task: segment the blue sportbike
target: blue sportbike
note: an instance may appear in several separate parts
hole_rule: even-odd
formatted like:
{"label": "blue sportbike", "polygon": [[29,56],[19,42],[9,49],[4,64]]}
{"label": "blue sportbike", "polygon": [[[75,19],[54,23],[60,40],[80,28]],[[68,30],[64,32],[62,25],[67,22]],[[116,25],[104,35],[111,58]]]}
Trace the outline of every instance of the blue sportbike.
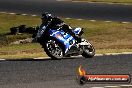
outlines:
{"label": "blue sportbike", "polygon": [[[60,27],[56,29],[54,28],[50,29],[43,35],[41,36],[44,36],[42,41],[44,42],[41,44],[44,49],[44,50],[48,56],[52,58],[53,59],[61,59],[65,57],[68,57],[81,55],[86,58],[92,58],[95,54],[95,50],[92,44],[85,39],[83,38],[81,38],[81,43],[78,43],[76,39],[74,39],[74,37],[68,33],[64,31],[61,27]],[[76,28],[71,30],[77,35],[82,36],[83,32],[82,28]]]}

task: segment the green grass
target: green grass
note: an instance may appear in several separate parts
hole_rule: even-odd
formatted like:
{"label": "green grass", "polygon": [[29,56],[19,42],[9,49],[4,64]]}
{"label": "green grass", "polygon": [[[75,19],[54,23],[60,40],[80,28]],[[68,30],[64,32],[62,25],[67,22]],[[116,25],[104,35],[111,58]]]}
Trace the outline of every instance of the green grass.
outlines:
{"label": "green grass", "polygon": [[88,39],[88,40],[92,42],[96,49],[132,49],[132,23],[127,24],[123,24],[118,22],[112,22],[108,23],[101,21],[93,22],[86,20],[78,21],[74,19],[70,19],[72,20],[66,20],[66,22],[73,26],[77,26],[84,27],[85,29],[84,37]]}
{"label": "green grass", "polygon": [[39,17],[24,16],[18,15],[14,15],[4,14],[0,14],[0,34],[4,34],[5,33],[10,32],[9,28],[14,26],[18,26],[23,24],[27,24],[29,26],[35,26],[39,24],[40,22],[40,21]]}
{"label": "green grass", "polygon": [[[7,52],[18,51],[25,51],[25,52],[29,50],[32,50],[29,52],[26,53],[31,53],[32,51],[33,50],[35,49],[34,53],[35,52],[42,51],[41,45],[38,43],[28,43],[28,44],[14,45],[12,45],[4,46],[0,48],[0,52]],[[39,47],[40,47],[40,48],[39,49]],[[9,51],[7,51],[7,50],[8,50]]]}
{"label": "green grass", "polygon": [[132,49],[96,49],[96,54],[100,54],[113,53],[117,53],[128,52],[132,52]]}
{"label": "green grass", "polygon": [[40,24],[40,22],[39,17],[24,16],[16,15],[2,14],[0,14],[0,47],[3,45],[7,45],[12,42],[15,41],[22,39],[24,39],[28,37],[30,37],[32,36],[28,34],[14,35],[5,35],[9,33],[10,33],[10,28],[15,26],[19,26],[23,24],[29,25],[26,27],[33,26],[38,26],[36,25]]}
{"label": "green grass", "polygon": [[[108,22],[100,21],[92,22],[88,20],[84,20],[68,19],[63,18],[63,19],[65,22],[73,27],[83,27],[84,29],[84,37],[91,42],[94,46],[98,54],[99,53],[109,53],[118,52],[116,53],[123,52],[132,52],[132,23],[125,24],[118,22]],[[0,58],[22,58],[27,57],[25,58],[41,57],[46,54],[43,54],[43,50],[39,44],[35,43],[29,44],[11,45],[10,43],[13,41],[19,40],[20,39],[24,39],[32,36],[28,34],[14,35],[5,35],[10,32],[10,28],[14,26],[18,26],[22,24],[24,24],[28,26],[36,26],[40,24],[41,22],[40,17],[22,16],[18,15],[0,14],[0,53]]]}
{"label": "green grass", "polygon": [[41,49],[41,45],[37,43],[35,43],[29,44],[31,43],[27,44],[15,45],[4,46],[0,48],[0,58],[7,59],[24,59],[24,58],[28,59],[32,58],[43,57],[47,56],[44,51],[42,47]]}
{"label": "green grass", "polygon": [[19,60],[30,59],[41,57],[47,57],[47,55],[45,53],[41,52],[39,53],[35,53],[29,54],[31,53],[25,54],[27,53],[22,54],[18,54],[14,55],[11,54],[7,55],[0,55],[0,58],[10,60],[17,60],[15,59]]}
{"label": "green grass", "polygon": [[74,1],[83,1],[94,2],[98,2],[111,3],[125,3],[132,4],[132,0],[71,0]]}

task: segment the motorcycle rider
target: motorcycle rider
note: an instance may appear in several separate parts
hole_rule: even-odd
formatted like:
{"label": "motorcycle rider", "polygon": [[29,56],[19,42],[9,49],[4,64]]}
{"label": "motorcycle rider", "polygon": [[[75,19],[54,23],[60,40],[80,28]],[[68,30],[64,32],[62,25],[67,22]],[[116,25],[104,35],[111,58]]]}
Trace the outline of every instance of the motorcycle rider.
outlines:
{"label": "motorcycle rider", "polygon": [[41,18],[42,22],[42,23],[39,28],[37,35],[37,40],[41,45],[42,41],[41,39],[44,31],[45,34],[47,30],[48,31],[50,29],[61,25],[63,30],[68,33],[72,35],[74,38],[75,39],[76,39],[78,44],[79,43],[81,42],[81,37],[77,35],[75,35],[75,33],[71,30],[72,28],[68,25],[65,24],[64,21],[63,21],[57,17],[52,17],[52,15],[46,12],[47,13],[42,14]]}

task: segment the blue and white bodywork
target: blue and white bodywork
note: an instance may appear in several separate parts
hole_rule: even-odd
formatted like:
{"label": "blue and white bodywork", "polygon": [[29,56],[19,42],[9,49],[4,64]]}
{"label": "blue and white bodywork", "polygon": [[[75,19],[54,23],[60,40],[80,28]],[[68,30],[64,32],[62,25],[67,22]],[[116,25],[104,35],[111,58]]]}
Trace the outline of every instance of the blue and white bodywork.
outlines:
{"label": "blue and white bodywork", "polygon": [[[71,47],[72,46],[76,46],[75,41],[75,40],[70,34],[66,33],[62,30],[55,30],[51,29],[53,30],[49,30],[50,36],[54,37],[55,38],[61,42],[63,45],[64,43],[65,49],[65,53],[67,53],[67,52]],[[76,31],[76,33],[77,33],[77,32]]]}
{"label": "blue and white bodywork", "polygon": [[76,28],[72,31],[77,35],[79,35],[80,31],[81,33],[82,28],[78,27],[79,28]]}
{"label": "blue and white bodywork", "polygon": [[[81,43],[77,43],[76,41],[77,41],[73,36],[61,29],[62,30],[58,29],[52,29],[48,30],[48,33],[44,31],[41,31],[46,33],[44,38],[47,38],[42,40],[44,40],[44,44],[43,42],[42,45],[47,55],[52,58],[56,59],[60,59],[66,56],[81,55],[84,57],[88,58],[88,57],[90,58],[94,56],[95,54],[95,50],[91,43],[87,42],[87,40],[82,38],[81,39]],[[82,29],[83,28],[78,28],[80,27],[76,28],[73,30],[72,31],[76,34],[74,35],[78,35],[81,36],[83,32]]]}

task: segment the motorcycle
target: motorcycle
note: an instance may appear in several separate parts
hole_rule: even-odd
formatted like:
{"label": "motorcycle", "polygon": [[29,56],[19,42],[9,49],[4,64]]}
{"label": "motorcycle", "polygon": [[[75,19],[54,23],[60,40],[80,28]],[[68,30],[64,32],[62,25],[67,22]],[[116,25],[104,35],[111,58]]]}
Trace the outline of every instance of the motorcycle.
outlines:
{"label": "motorcycle", "polygon": [[84,33],[82,28],[78,28],[80,27],[73,29],[72,30],[74,34],[75,32],[75,35],[81,36],[81,43],[78,43],[76,39],[74,39],[74,37],[68,33],[63,30],[62,31],[62,27],[57,27],[59,28],[53,28],[49,29],[46,33],[43,29],[42,31],[43,33],[42,37],[43,36],[41,40],[42,43],[41,44],[44,49],[44,50],[48,56],[52,58],[53,59],[61,59],[65,57],[68,57],[81,55],[86,58],[92,58],[95,54],[95,50],[92,44],[86,40],[87,39],[82,38],[82,34]]}

